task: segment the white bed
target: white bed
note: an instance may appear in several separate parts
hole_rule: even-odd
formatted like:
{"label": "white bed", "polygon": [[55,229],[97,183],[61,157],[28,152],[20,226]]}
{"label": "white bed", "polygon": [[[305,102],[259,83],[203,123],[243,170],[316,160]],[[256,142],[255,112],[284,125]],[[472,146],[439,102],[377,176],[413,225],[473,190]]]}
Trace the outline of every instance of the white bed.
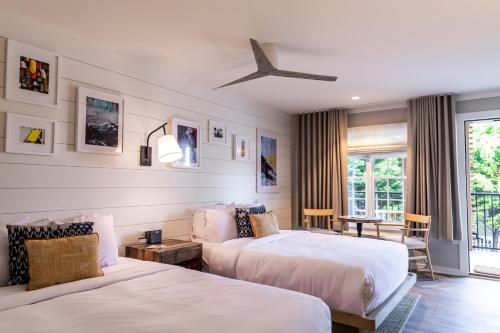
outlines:
{"label": "white bed", "polygon": [[281,233],[258,239],[250,238],[241,238],[229,240],[217,245],[209,244],[209,255],[204,256],[211,273],[232,278],[264,284],[301,292],[319,297],[325,301],[332,311],[338,311],[364,317],[381,305],[398,289],[408,277],[408,255],[406,247],[401,244],[370,239],[312,233],[304,231],[282,231]]}
{"label": "white bed", "polygon": [[296,292],[230,279],[173,266],[122,258],[117,264],[103,269],[105,276],[68,283],[32,291],[25,291],[25,286],[0,287],[0,332],[206,332],[224,332],[229,330],[237,332],[323,332],[331,332],[331,320],[329,307],[318,298]]}

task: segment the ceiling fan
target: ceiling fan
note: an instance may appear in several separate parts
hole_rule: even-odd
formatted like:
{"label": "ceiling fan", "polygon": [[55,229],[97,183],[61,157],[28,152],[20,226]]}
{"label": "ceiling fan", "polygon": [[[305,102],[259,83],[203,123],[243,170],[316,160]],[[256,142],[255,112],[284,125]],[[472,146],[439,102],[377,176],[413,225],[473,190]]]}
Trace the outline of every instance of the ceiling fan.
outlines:
{"label": "ceiling fan", "polygon": [[292,71],[282,70],[276,68],[276,45],[272,44],[263,44],[267,52],[267,56],[266,53],[256,40],[249,38],[257,65],[257,71],[253,73],[213,89],[218,89],[224,87],[248,81],[267,76],[273,76],[294,78],[314,80],[327,81],[333,82],[337,80],[337,76],[332,76],[312,74]]}

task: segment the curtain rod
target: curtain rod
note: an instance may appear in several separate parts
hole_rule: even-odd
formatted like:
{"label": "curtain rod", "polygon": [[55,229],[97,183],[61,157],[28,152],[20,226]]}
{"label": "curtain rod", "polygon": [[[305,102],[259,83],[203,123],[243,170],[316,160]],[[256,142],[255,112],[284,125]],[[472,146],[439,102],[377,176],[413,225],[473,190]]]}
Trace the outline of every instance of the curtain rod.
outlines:
{"label": "curtain rod", "polygon": [[[335,110],[347,110],[355,108],[369,107],[371,106],[382,105],[386,103],[391,103],[389,102],[381,102],[379,103],[371,103],[357,106],[353,107],[349,107],[345,106],[341,107],[334,107],[316,110],[310,111],[306,111],[297,113],[295,113],[300,115],[303,114],[317,113],[326,111]],[[407,98],[405,101],[431,97],[447,96],[449,95],[453,96],[456,94],[451,92],[446,92],[444,93],[434,94]]]}

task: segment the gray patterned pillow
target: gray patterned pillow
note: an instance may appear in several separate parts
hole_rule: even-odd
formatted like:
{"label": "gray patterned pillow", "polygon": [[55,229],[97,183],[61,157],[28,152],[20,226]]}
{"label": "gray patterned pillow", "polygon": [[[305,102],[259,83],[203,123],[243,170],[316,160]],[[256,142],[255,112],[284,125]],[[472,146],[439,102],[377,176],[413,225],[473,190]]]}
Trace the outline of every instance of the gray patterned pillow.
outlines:
{"label": "gray patterned pillow", "polygon": [[49,239],[92,234],[93,228],[93,222],[71,223],[59,224],[54,222],[46,225],[35,225],[31,224],[21,225],[7,225],[9,246],[9,285],[25,284],[29,282],[28,265],[28,261],[24,244],[24,241],[28,239]]}
{"label": "gray patterned pillow", "polygon": [[238,235],[238,238],[250,237],[254,237],[254,235],[249,218],[249,215],[254,214],[261,214],[266,212],[266,209],[264,205],[246,208],[236,208],[235,211],[236,223]]}

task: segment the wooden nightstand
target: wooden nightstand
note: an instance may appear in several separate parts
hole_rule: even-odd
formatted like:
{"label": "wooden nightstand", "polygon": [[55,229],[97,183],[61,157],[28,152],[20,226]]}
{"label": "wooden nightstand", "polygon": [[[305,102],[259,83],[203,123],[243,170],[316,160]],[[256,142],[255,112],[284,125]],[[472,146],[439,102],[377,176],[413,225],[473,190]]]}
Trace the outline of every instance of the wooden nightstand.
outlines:
{"label": "wooden nightstand", "polygon": [[149,244],[140,243],[136,244],[130,244],[125,246],[125,256],[130,258],[167,264],[178,265],[186,268],[202,271],[202,243],[185,241],[173,239],[162,240],[163,248],[148,249]]}

